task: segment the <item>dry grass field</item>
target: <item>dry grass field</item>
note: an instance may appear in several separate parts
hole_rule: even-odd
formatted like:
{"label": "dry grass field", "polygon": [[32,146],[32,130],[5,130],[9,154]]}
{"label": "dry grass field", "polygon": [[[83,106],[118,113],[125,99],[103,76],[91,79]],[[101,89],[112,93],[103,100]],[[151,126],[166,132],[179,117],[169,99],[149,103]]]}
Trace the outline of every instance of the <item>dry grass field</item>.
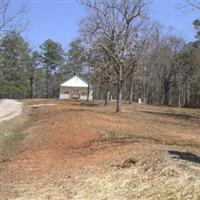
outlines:
{"label": "dry grass field", "polygon": [[[1,123],[1,158],[0,163],[1,177],[1,200],[20,200],[131,200],[135,199],[152,200],[156,199],[171,200],[200,200],[200,109],[193,109],[166,107],[137,104],[130,105],[122,104],[122,111],[119,115],[114,112],[115,108],[114,103],[106,107],[100,104],[87,104],[79,102],[70,102],[55,100],[25,100],[24,105],[24,111],[22,115],[8,122]],[[37,104],[51,104],[44,106],[32,106]]]}

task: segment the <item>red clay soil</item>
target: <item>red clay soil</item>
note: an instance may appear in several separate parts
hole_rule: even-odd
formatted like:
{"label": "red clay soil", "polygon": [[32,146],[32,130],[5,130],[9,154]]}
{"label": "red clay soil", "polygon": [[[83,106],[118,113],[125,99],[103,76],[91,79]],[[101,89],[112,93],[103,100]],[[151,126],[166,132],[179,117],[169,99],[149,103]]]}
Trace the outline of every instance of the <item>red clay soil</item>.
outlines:
{"label": "red clay soil", "polygon": [[[97,118],[93,112],[87,111],[87,109],[80,110],[80,105],[75,105],[62,102],[54,102],[60,105],[37,108],[36,110],[37,116],[37,121],[25,131],[27,135],[25,140],[20,147],[20,153],[11,158],[11,162],[4,162],[3,165],[5,165],[7,179],[13,177],[20,179],[23,177],[34,174],[39,176],[52,170],[57,170],[61,167],[65,166],[67,168],[81,166],[85,164],[90,164],[90,161],[97,159],[90,157],[85,158],[84,153],[81,149],[86,146],[91,142],[99,138],[98,132],[93,126]],[[44,103],[43,101],[34,102],[34,104]],[[99,156],[98,161],[102,159]]]}
{"label": "red clay soil", "polygon": [[[33,108],[33,111],[36,115],[36,119],[25,131],[26,135],[25,139],[19,148],[19,153],[13,156],[5,162],[0,163],[2,174],[1,178],[3,183],[2,188],[2,196],[14,195],[14,191],[10,185],[12,182],[30,182],[37,177],[48,176],[55,174],[63,173],[63,171],[68,171],[93,165],[98,165],[104,162],[109,161],[115,162],[119,159],[131,156],[136,157],[143,155],[148,157],[150,153],[155,151],[169,149],[168,144],[182,144],[186,148],[192,148],[194,152],[198,152],[200,143],[200,115],[197,111],[189,110],[189,114],[182,114],[188,110],[177,110],[173,108],[165,108],[161,109],[156,107],[142,107],[135,104],[129,109],[128,105],[124,105],[124,111],[120,114],[115,114],[113,105],[106,108],[102,106],[89,106],[74,102],[69,102],[54,100],[30,100],[25,102],[26,106],[43,103],[57,104],[52,106],[45,106],[37,108]],[[179,118],[175,120],[176,115],[164,115],[163,113],[173,113],[178,112]],[[161,112],[154,114],[149,112]],[[169,136],[168,132],[171,132],[171,136]]]}

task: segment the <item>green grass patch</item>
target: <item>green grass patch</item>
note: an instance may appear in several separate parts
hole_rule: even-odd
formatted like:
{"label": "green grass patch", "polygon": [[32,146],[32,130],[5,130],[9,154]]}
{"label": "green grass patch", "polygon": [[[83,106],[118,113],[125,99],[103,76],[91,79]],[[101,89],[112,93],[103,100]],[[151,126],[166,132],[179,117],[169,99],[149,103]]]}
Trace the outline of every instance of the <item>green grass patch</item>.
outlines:
{"label": "green grass patch", "polygon": [[176,192],[172,191],[171,192],[167,192],[166,197],[167,200],[176,200],[180,199],[178,196]]}
{"label": "green grass patch", "polygon": [[23,122],[16,126],[10,130],[9,128],[0,134],[0,143],[1,141],[0,148],[0,152],[1,156],[10,156],[20,151],[20,144],[22,143],[26,136],[25,131],[36,119],[37,117],[36,113],[33,109],[31,110],[30,110],[29,114],[27,114]]}

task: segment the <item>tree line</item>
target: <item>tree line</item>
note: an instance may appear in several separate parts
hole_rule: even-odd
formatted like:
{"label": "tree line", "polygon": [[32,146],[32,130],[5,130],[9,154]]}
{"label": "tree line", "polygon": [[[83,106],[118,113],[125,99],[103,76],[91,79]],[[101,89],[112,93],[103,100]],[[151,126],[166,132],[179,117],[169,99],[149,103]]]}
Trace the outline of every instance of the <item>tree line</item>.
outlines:
{"label": "tree line", "polygon": [[58,97],[59,91],[59,86],[62,81],[76,73],[80,72],[81,67],[77,60],[74,63],[73,60],[77,55],[74,54],[74,49],[79,41],[73,41],[71,44],[72,48],[67,52],[65,52],[60,44],[50,39],[46,40],[39,46],[39,50],[32,50],[29,45],[19,33],[15,31],[11,31],[5,35],[0,40],[0,58],[1,62],[0,69],[0,86],[1,84],[0,97],[3,98],[53,98]]}
{"label": "tree line", "polygon": [[196,40],[192,42],[187,42],[181,37],[162,29],[159,24],[152,22],[148,14],[149,1],[140,0],[130,1],[132,0],[108,1],[103,0],[93,1],[88,0],[80,2],[88,11],[86,16],[81,21],[79,38],[71,42],[67,51],[58,43],[50,39],[43,42],[36,52],[31,46],[20,34],[18,30],[12,29],[3,33],[0,39],[0,83],[1,87],[0,94],[0,98],[56,98],[59,94],[59,86],[62,81],[74,74],[81,74],[87,78],[94,91],[94,95],[95,99],[104,99],[106,106],[111,99],[116,99],[116,111],[120,112],[120,104],[123,99],[131,103],[139,99],[148,104],[159,104],[164,105],[198,107],[200,106],[200,19],[196,19],[193,23],[196,33]]}
{"label": "tree line", "polygon": [[[92,66],[91,72],[95,83],[99,83],[99,88],[104,87],[104,92],[105,104],[107,104],[112,95],[116,100],[116,112],[120,111],[120,104],[121,100],[128,100],[130,104],[140,98],[144,103],[165,105],[199,107],[200,105],[200,20],[196,19],[193,23],[196,33],[196,41],[187,43],[181,36],[173,34],[168,31],[163,31],[160,25],[151,21],[148,14],[148,9],[150,2],[142,0],[131,1],[127,0],[115,1],[89,1],[82,1],[82,4],[88,9],[87,16],[82,20],[80,31],[80,36],[82,40],[82,44],[85,50],[85,58],[89,66]],[[198,8],[198,4],[193,4],[194,8]],[[188,3],[191,5],[191,1]]]}

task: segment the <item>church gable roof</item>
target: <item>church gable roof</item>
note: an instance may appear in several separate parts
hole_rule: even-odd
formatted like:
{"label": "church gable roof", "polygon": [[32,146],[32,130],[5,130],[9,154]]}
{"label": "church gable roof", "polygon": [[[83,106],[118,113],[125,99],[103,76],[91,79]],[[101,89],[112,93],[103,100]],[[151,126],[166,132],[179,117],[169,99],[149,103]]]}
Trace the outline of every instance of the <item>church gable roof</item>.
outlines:
{"label": "church gable roof", "polygon": [[80,77],[76,75],[74,76],[61,84],[60,86],[65,87],[63,86],[68,87],[88,87],[88,83]]}

